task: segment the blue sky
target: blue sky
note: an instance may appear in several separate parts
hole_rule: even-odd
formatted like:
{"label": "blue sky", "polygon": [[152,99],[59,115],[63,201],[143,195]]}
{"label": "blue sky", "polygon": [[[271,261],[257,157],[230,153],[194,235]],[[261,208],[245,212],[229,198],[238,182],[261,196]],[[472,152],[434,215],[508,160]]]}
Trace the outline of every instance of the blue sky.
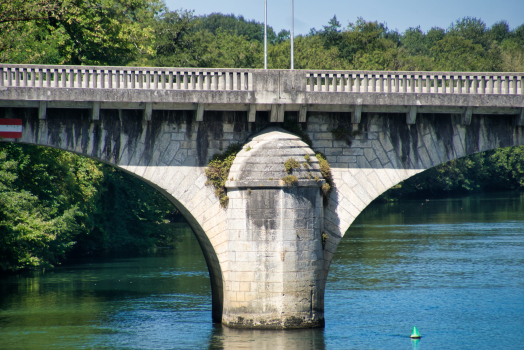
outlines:
{"label": "blue sky", "polygon": [[[410,27],[420,26],[422,30],[426,31],[435,26],[447,29],[451,23],[460,18],[467,16],[480,18],[489,26],[501,20],[506,20],[512,29],[524,24],[524,0],[375,0],[294,0],[295,8],[295,34],[307,34],[312,26],[320,30],[335,14],[344,28],[350,22],[355,22],[358,16],[368,21],[376,21],[387,24],[390,29],[398,29],[401,33]],[[213,12],[230,13],[263,22],[264,18],[264,0],[221,0],[193,0],[189,1],[171,0],[164,0],[171,10],[182,9],[195,10],[195,15],[209,14]],[[268,25],[272,26],[277,32],[281,29],[290,29],[291,0],[268,0]]]}

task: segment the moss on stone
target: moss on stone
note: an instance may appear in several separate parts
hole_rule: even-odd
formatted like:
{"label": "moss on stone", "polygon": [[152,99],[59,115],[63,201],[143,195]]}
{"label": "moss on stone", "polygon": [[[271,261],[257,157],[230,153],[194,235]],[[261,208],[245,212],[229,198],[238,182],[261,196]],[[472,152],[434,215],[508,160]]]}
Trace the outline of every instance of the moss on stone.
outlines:
{"label": "moss on stone", "polygon": [[[330,194],[334,187],[334,184],[330,166],[329,162],[328,162],[323,154],[317,151],[316,156],[319,162],[320,171],[322,175],[326,181],[326,184],[322,186],[322,191],[324,195],[325,201],[326,205]],[[328,185],[329,187],[324,188],[325,185]]]}
{"label": "moss on stone", "polygon": [[322,232],[321,236],[322,242],[322,246],[324,250],[326,245],[326,244],[329,237],[327,233],[326,232]]}
{"label": "moss on stone", "polygon": [[298,161],[293,158],[288,158],[284,163],[285,169],[288,174],[291,174],[293,170],[293,169],[297,169],[300,168],[300,165]]}
{"label": "moss on stone", "polygon": [[215,154],[209,162],[205,172],[207,179],[206,185],[212,185],[214,188],[214,193],[220,201],[220,205],[224,208],[227,208],[229,198],[227,196],[227,192],[225,186],[229,173],[229,171],[235,159],[237,153],[242,149],[242,145],[238,144],[231,144],[224,153],[219,154]]}
{"label": "moss on stone", "polygon": [[298,178],[296,176],[292,175],[288,175],[284,177],[283,176],[282,181],[287,185],[294,185],[298,184]]}

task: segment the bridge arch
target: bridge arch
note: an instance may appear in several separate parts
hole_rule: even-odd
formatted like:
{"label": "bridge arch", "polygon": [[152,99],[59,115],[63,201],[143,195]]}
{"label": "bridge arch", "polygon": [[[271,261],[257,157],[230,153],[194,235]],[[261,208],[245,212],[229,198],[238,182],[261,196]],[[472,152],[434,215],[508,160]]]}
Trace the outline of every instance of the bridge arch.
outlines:
{"label": "bridge arch", "polygon": [[[219,255],[216,248],[220,246],[220,226],[225,220],[224,210],[218,210],[218,200],[205,184],[206,178],[194,151],[182,145],[179,139],[190,133],[192,114],[186,117],[185,112],[178,115],[172,115],[162,122],[154,124],[143,122],[141,114],[133,110],[114,110],[102,111],[102,120],[94,123],[89,117],[89,110],[69,110],[65,109],[49,110],[47,120],[39,120],[35,109],[11,108],[3,113],[9,118],[21,118],[23,122],[23,138],[15,140],[20,143],[54,148],[88,157],[109,165],[135,177],[146,183],[158,191],[176,207],[188,222],[200,245],[208,267],[211,282],[212,296],[212,317],[215,322],[220,322],[222,317],[223,293],[223,278]],[[215,225],[217,234],[212,237],[208,236]],[[181,118],[185,118],[183,127]],[[176,141],[173,146],[172,139]]]}
{"label": "bridge arch", "polygon": [[[506,115],[474,115],[470,124],[464,124],[461,115],[445,114],[427,114],[419,115],[415,124],[406,124],[405,114],[369,114],[362,114],[361,123],[353,126],[356,132],[349,146],[343,141],[332,140],[334,146],[324,149],[325,154],[336,153],[327,157],[331,164],[336,190],[330,195],[330,202],[325,210],[325,228],[329,233],[329,239],[325,249],[326,277],[337,246],[354,219],[375,199],[382,193],[401,182],[421,172],[444,163],[480,152],[513,146],[524,145],[524,127],[519,126],[515,117]],[[340,123],[332,116],[325,114],[317,114],[311,118],[309,128],[315,130],[321,126],[335,127]],[[319,145],[318,136],[314,131],[311,135]]]}

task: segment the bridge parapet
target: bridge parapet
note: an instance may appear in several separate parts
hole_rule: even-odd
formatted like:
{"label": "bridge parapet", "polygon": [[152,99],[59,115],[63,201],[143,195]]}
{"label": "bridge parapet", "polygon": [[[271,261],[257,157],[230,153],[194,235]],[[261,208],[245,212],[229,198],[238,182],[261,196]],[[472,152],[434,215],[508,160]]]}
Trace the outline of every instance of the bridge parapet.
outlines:
{"label": "bridge parapet", "polygon": [[284,80],[295,82],[291,88],[297,92],[371,92],[404,93],[459,94],[500,94],[504,95],[523,94],[524,73],[456,72],[384,71],[348,71],[284,70],[228,69],[193,68],[123,67],[87,66],[28,65],[2,64],[0,68],[0,86],[11,87],[83,88],[106,89],[203,90],[221,91],[236,90],[250,91],[257,90],[268,90],[266,75],[278,73],[280,86]]}
{"label": "bridge parapet", "polygon": [[307,81],[306,91],[335,92],[377,92],[400,93],[465,94],[524,94],[523,83],[524,73],[445,72],[371,71],[350,71],[346,72],[332,71],[308,71],[304,74]]}

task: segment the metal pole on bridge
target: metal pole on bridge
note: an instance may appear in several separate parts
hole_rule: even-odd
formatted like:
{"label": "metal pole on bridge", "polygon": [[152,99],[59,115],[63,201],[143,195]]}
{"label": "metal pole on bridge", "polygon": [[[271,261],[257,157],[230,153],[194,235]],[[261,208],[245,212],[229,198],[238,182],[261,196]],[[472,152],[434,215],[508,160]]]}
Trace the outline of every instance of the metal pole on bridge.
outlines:
{"label": "metal pole on bridge", "polygon": [[267,69],[267,0],[265,0],[265,9],[264,35],[264,69]]}
{"label": "metal pole on bridge", "polygon": [[295,69],[294,68],[294,0],[291,0],[291,44],[291,70]]}

